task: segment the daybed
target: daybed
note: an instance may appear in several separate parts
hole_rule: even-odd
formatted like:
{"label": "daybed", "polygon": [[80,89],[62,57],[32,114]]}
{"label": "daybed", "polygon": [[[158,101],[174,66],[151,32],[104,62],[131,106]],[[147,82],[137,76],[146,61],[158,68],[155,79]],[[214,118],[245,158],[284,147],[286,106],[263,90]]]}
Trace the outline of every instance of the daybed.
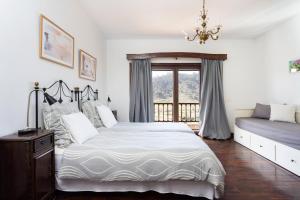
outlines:
{"label": "daybed", "polygon": [[236,111],[235,116],[236,118],[234,128],[234,140],[239,143],[248,148],[288,170],[300,176],[300,114],[298,111],[296,114],[296,119],[297,123],[279,122],[272,121],[265,119],[250,118],[254,110],[251,109],[240,109]]}

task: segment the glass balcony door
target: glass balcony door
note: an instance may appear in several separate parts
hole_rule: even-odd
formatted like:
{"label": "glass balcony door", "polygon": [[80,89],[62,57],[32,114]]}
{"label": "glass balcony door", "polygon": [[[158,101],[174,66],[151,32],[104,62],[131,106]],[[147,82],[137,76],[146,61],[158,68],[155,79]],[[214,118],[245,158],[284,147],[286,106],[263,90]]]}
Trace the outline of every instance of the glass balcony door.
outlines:
{"label": "glass balcony door", "polygon": [[174,72],[170,70],[156,70],[152,72],[153,93],[154,101],[155,117],[155,121],[160,122],[170,122],[174,121],[174,107],[173,109],[174,101]]}
{"label": "glass balcony door", "polygon": [[178,100],[179,98],[178,105],[178,117],[179,117],[178,121],[188,123],[192,128],[193,129],[199,129],[199,111],[200,113],[199,106],[199,98],[200,88],[199,90],[200,82],[200,71],[198,70],[191,69],[189,70],[179,70],[178,73]]}
{"label": "glass balcony door", "polygon": [[199,115],[199,96],[200,74],[200,69],[201,65],[197,63],[188,63],[176,64],[165,63],[161,64],[153,64],[152,78],[153,86],[154,105],[155,111],[155,121],[160,122],[185,122],[189,124],[194,129],[198,129]]}

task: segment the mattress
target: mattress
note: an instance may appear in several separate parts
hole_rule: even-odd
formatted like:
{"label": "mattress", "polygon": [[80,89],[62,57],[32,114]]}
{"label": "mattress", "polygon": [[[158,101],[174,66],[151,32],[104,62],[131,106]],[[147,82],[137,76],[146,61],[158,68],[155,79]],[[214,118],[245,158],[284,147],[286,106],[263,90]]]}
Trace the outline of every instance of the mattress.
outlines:
{"label": "mattress", "polygon": [[225,172],[222,165],[209,148],[202,140],[193,134],[182,132],[131,132],[105,131],[81,145],[73,144],[64,150],[63,154],[56,153],[57,166],[56,175],[57,189],[65,191],[101,191],[105,192],[118,191],[133,191],[142,192],[151,190],[163,193],[167,193],[184,194],[192,196],[202,196],[210,199],[217,198],[223,193]]}
{"label": "mattress", "polygon": [[70,192],[82,192],[86,191],[97,192],[140,192],[155,191],[163,194],[170,193],[182,195],[186,195],[194,197],[204,197],[208,199],[216,199],[220,198],[220,196],[213,185],[206,182],[182,181],[177,181],[155,182],[133,182],[127,181],[121,182],[117,181],[111,182],[101,182],[85,180],[67,180],[59,179],[56,175],[56,189],[61,191]]}
{"label": "mattress", "polygon": [[268,120],[255,118],[237,118],[236,121],[236,125],[240,128],[256,134],[281,143],[296,149],[300,150],[300,124],[291,123],[283,122],[276,122]]}
{"label": "mattress", "polygon": [[140,131],[159,132],[185,132],[194,133],[188,125],[184,123],[162,122],[143,123],[123,122],[118,122],[114,127],[108,128],[102,127],[97,130],[102,131],[122,131],[120,132],[129,131],[133,131],[137,132]]}

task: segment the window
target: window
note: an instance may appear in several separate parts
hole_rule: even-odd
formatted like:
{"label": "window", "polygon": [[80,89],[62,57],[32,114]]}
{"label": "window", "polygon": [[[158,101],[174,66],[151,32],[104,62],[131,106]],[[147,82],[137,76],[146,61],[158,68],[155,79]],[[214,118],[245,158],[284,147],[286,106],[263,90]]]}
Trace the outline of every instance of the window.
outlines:
{"label": "window", "polygon": [[154,103],[155,113],[155,121],[165,121],[172,122],[173,120],[173,110],[174,98],[173,94],[174,90],[174,78],[173,71],[169,70],[170,71],[164,70],[156,70],[152,72],[153,92]]}
{"label": "window", "polygon": [[152,70],[153,93],[154,99],[155,117],[155,121],[160,122],[185,122],[189,124],[194,130],[198,129],[199,115],[199,96],[200,74],[200,70],[201,64],[195,63],[184,63],[180,64],[164,63],[159,64],[154,62],[152,65]]}

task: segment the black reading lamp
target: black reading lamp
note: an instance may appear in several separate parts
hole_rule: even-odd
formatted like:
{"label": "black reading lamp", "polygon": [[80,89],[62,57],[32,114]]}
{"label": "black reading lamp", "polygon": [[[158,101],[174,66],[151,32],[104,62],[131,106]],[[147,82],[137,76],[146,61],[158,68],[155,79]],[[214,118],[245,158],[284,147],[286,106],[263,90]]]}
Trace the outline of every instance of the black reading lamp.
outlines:
{"label": "black reading lamp", "polygon": [[108,107],[111,102],[111,100],[109,96],[108,95],[107,102]]}
{"label": "black reading lamp", "polygon": [[46,91],[44,94],[44,96],[46,100],[50,106],[57,102],[57,101],[54,97],[50,96]]}
{"label": "black reading lamp", "polygon": [[[42,90],[40,90],[38,81],[33,84],[35,85],[34,90],[30,91],[28,98],[27,111],[27,127],[26,129],[18,130],[18,134],[23,135],[35,132],[39,129],[38,124],[38,93],[41,92],[44,94],[45,99],[45,101],[46,99],[50,106],[58,101],[47,93]],[[35,128],[29,128],[29,121],[30,115],[29,117],[30,103],[32,93],[35,93],[35,101],[36,99],[35,106],[35,113],[36,115]]]}

